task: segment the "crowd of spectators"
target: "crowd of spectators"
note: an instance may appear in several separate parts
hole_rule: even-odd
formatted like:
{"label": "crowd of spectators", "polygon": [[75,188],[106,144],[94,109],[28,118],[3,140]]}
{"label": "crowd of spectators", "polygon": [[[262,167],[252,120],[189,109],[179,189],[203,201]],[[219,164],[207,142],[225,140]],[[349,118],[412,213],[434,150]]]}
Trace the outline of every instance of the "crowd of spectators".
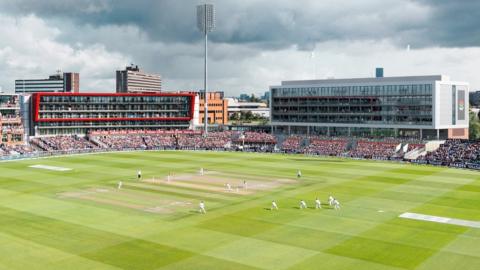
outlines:
{"label": "crowd of spectators", "polygon": [[35,151],[30,145],[22,144],[17,144],[15,145],[2,145],[1,149],[2,149],[3,152],[9,155],[23,155],[35,152]]}
{"label": "crowd of spectators", "polygon": [[366,141],[360,140],[362,141],[358,141],[356,147],[348,153],[349,156],[354,158],[377,159],[387,160],[396,156],[397,148],[400,144],[400,142],[394,142],[390,141],[386,142],[384,141],[378,142],[370,141]]}
{"label": "crowd of spectators", "polygon": [[178,133],[165,134],[161,133],[157,134],[153,133],[136,133],[118,134],[100,135],[96,134],[90,136],[92,141],[96,141],[105,148],[119,149],[173,149],[194,150],[198,149],[213,150],[224,150],[230,148],[232,132],[210,132],[206,138],[200,134]]}
{"label": "crowd of spectators", "polygon": [[[0,157],[28,155],[34,153],[60,153],[94,151],[144,149],[220,150],[262,152],[270,152],[303,153],[311,155],[338,156],[367,159],[393,160],[402,159],[404,154],[413,150],[425,148],[425,144],[418,142],[409,142],[407,148],[403,141],[391,139],[379,141],[368,139],[360,140],[344,138],[311,137],[307,138],[300,136],[288,136],[278,146],[276,137],[271,134],[259,132],[239,132],[235,131],[211,132],[205,137],[201,133],[172,131],[155,132],[147,131],[138,133],[127,131],[112,133],[96,133],[86,137],[74,136],[62,136],[40,137],[31,139],[29,144],[5,145],[0,143]],[[473,168],[480,169],[480,142],[464,140],[448,140],[436,150],[418,158],[412,162],[448,166]]]}
{"label": "crowd of spectators", "polygon": [[428,163],[436,165],[452,166],[457,167],[475,167],[480,165],[480,142],[475,141],[459,140],[448,140],[436,150],[428,153],[424,156],[419,158],[419,163]]}
{"label": "crowd of spectators", "polygon": [[114,135],[102,136],[92,137],[93,140],[100,142],[101,145],[106,146],[106,148],[110,148],[119,150],[126,149],[146,149],[147,147],[142,135],[136,134],[126,134],[124,135],[116,134]]}
{"label": "crowd of spectators", "polygon": [[308,146],[306,147],[305,152],[306,154],[315,155],[337,156],[341,156],[342,154],[346,152],[348,141],[343,139],[335,140],[322,138],[312,137]]}
{"label": "crowd of spectators", "polygon": [[83,137],[74,135],[70,136],[56,136],[36,138],[31,141],[42,149],[46,151],[61,151],[82,150],[95,149],[99,147]]}
{"label": "crowd of spectators", "polygon": [[177,135],[177,139],[178,149],[189,150],[199,149],[210,150],[228,150],[231,146],[232,132],[209,132],[207,137],[200,135],[193,135],[185,134]]}
{"label": "crowd of spectators", "polygon": [[302,151],[301,146],[302,140],[303,142],[303,137],[299,136],[288,136],[283,142],[281,147],[282,151],[286,152],[287,153],[298,153]]}
{"label": "crowd of spectators", "polygon": [[174,149],[176,144],[176,140],[174,136],[168,135],[144,135],[143,138],[145,145],[148,149],[155,149],[159,148],[164,149]]}
{"label": "crowd of spectators", "polygon": [[[236,150],[256,152],[269,152],[280,151],[288,153],[304,153],[312,155],[341,156],[369,159],[401,159],[404,152],[396,151],[400,142],[392,140],[375,141],[371,140],[360,140],[350,149],[346,149],[350,141],[346,138],[339,138],[335,139],[317,136],[308,138],[306,148],[302,149],[303,136],[289,136],[284,140],[279,149],[275,147],[277,140],[274,135],[260,132],[235,132],[231,131],[211,132],[206,137],[201,134],[191,133],[163,132],[122,132],[112,133],[96,133],[90,136],[90,140],[76,136],[64,136],[37,138],[31,140],[44,151],[101,148],[118,150],[129,149],[154,149],[209,150]],[[418,144],[410,144],[408,151],[424,145]]]}
{"label": "crowd of spectators", "polygon": [[35,152],[34,151],[31,146],[27,145],[20,144],[14,145],[9,145],[1,144],[0,147],[0,156],[12,156],[23,155],[31,153]]}
{"label": "crowd of spectators", "polygon": [[249,144],[275,144],[276,142],[276,137],[273,135],[268,133],[258,132],[245,132],[238,137],[238,141],[242,141],[242,143]]}

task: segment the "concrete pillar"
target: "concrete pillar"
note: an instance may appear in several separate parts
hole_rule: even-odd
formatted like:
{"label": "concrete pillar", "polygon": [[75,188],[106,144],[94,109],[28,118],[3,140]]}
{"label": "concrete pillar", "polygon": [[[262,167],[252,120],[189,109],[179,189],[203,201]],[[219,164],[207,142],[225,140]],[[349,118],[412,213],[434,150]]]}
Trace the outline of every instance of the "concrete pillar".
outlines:
{"label": "concrete pillar", "polygon": [[437,135],[437,140],[441,139],[440,138],[440,133],[439,129],[436,129]]}
{"label": "concrete pillar", "polygon": [[291,135],[291,127],[289,124],[288,129],[288,135]]}
{"label": "concrete pillar", "polygon": [[419,130],[420,134],[419,132],[420,136],[420,139],[423,139],[423,130],[421,129]]}

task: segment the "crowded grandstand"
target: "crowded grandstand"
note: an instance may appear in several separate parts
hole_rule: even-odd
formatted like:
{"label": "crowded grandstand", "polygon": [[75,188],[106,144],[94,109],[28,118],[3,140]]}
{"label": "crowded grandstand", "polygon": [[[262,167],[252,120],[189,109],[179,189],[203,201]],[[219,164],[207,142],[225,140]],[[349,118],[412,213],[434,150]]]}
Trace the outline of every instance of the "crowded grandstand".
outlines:
{"label": "crowded grandstand", "polygon": [[86,136],[68,135],[37,137],[30,139],[29,144],[8,146],[4,144],[0,147],[0,158],[7,159],[43,156],[47,155],[132,150],[201,150],[224,151],[267,152],[275,153],[300,154],[315,156],[327,156],[360,159],[387,160],[446,166],[475,169],[480,168],[480,142],[465,140],[447,140],[438,142],[437,148],[427,152],[426,145],[430,142],[411,139],[401,139],[387,138],[382,140],[350,137],[331,137],[294,135],[288,136],[271,134],[263,132],[253,132],[223,131],[211,132],[206,136],[200,132],[187,130],[173,130],[143,131],[134,130],[130,131],[104,131],[92,132]]}

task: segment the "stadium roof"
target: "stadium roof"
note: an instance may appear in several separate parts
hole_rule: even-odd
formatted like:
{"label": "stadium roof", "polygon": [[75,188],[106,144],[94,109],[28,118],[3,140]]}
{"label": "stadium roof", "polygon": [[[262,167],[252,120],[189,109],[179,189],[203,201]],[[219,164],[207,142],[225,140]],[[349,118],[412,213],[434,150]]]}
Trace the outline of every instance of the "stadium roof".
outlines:
{"label": "stadium roof", "polygon": [[387,82],[422,81],[449,81],[449,77],[444,75],[429,75],[425,76],[411,76],[389,77],[383,77],[361,78],[355,78],[333,79],[311,80],[302,80],[282,81],[282,86],[295,85],[300,85],[323,84],[328,84],[351,83],[366,83]]}

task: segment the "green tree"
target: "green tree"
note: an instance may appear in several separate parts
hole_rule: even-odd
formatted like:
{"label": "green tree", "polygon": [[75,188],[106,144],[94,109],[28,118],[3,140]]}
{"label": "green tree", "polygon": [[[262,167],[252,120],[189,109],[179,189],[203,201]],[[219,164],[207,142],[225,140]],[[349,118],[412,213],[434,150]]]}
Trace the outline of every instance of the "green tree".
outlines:
{"label": "green tree", "polygon": [[261,102],[261,99],[257,97],[253,94],[252,94],[250,98],[250,102]]}
{"label": "green tree", "polygon": [[229,118],[230,120],[235,121],[240,119],[240,113],[238,112],[236,112],[232,114]]}
{"label": "green tree", "polygon": [[480,139],[480,123],[479,119],[474,112],[470,112],[469,117],[470,115],[469,124],[469,138],[475,140],[476,140]]}
{"label": "green tree", "polygon": [[246,111],[244,115],[245,119],[246,120],[250,121],[255,120],[255,116],[254,115],[251,111]]}

